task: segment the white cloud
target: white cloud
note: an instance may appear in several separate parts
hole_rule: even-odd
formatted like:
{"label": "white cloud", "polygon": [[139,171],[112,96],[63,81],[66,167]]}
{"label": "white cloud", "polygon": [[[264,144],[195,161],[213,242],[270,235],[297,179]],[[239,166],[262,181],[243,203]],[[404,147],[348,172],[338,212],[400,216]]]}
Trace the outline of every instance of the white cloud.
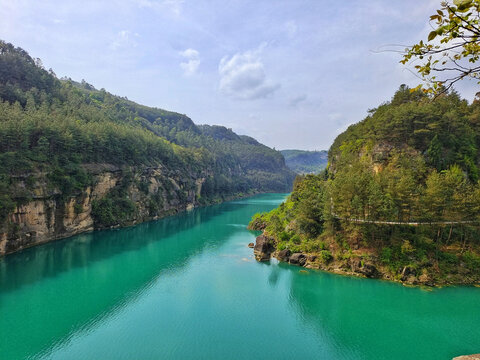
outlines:
{"label": "white cloud", "polygon": [[193,58],[197,58],[199,57],[199,53],[197,50],[190,48],[189,48],[185,50],[181,52],[180,51],[180,55],[186,58],[190,58],[189,59]]}
{"label": "white cloud", "polygon": [[116,50],[118,50],[122,48],[132,47],[136,47],[137,43],[135,39],[139,37],[139,33],[131,33],[130,31],[126,30],[122,30],[120,31],[119,31],[116,38],[110,45],[111,49]]}
{"label": "white cloud", "polygon": [[190,48],[180,52],[180,55],[186,59],[186,61],[180,63],[180,67],[184,70],[184,75],[186,76],[190,76],[194,74],[197,70],[200,64],[200,60],[199,53],[197,50]]}
{"label": "white cloud", "polygon": [[226,57],[222,58],[219,65],[220,85],[221,92],[231,97],[238,99],[254,99],[265,98],[273,94],[280,86],[280,84],[273,83],[267,79],[263,62],[261,61],[260,54],[263,47],[262,45],[259,49],[236,54],[230,58]]}

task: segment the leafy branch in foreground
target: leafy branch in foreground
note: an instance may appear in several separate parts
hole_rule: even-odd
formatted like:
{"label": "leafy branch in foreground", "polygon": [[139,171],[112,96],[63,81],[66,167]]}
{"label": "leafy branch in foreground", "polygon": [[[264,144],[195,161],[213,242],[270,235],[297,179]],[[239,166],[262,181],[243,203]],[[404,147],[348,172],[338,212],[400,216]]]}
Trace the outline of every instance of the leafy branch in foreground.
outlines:
{"label": "leafy branch in foreground", "polygon": [[[464,78],[475,79],[480,83],[480,66],[476,65],[480,55],[480,0],[454,0],[452,5],[449,1],[443,1],[439,10],[430,17],[430,23],[433,29],[428,36],[427,42],[422,41],[405,50],[403,58],[400,62],[404,64],[413,63],[416,70],[427,85],[425,92],[432,93],[437,95],[446,92],[456,83]],[[419,60],[420,64],[415,62]]]}

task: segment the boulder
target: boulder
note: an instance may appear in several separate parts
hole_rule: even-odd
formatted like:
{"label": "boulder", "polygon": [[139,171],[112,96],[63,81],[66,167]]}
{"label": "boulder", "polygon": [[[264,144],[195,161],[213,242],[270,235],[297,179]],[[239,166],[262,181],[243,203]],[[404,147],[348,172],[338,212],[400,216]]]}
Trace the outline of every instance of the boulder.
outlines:
{"label": "boulder", "polygon": [[350,261],[350,266],[352,271],[358,273],[359,273],[369,278],[374,278],[379,276],[379,273],[377,269],[373,264],[367,263],[362,262],[360,259],[356,258],[351,258]]}
{"label": "boulder", "polygon": [[471,355],[466,355],[453,358],[453,360],[480,360],[480,354],[475,354]]}
{"label": "boulder", "polygon": [[379,273],[376,267],[372,264],[364,264],[360,269],[360,273],[361,273],[367,277],[370,278],[375,278],[379,276]]}
{"label": "boulder", "polygon": [[308,257],[308,261],[313,262],[317,259],[317,256],[315,255],[309,255]]}
{"label": "boulder", "polygon": [[248,244],[249,249],[250,248],[254,248],[254,243],[252,242]]}
{"label": "boulder", "polygon": [[279,251],[277,255],[278,260],[286,262],[290,261],[289,260],[290,255],[291,257],[291,251],[289,249],[285,249],[280,251]]}
{"label": "boulder", "polygon": [[292,264],[302,266],[304,266],[306,262],[306,257],[304,254],[300,253],[295,253],[291,255],[289,259],[289,263]]}
{"label": "boulder", "polygon": [[274,250],[273,241],[273,239],[268,237],[263,234],[256,238],[256,242],[254,248],[254,254],[257,261],[266,261],[270,259],[271,258],[271,254]]}

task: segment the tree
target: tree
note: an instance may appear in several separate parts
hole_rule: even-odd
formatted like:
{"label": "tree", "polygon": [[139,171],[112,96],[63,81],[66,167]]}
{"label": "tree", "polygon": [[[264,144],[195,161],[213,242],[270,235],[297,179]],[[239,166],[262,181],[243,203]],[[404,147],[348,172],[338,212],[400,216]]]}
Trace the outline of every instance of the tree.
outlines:
{"label": "tree", "polygon": [[422,41],[405,50],[401,63],[406,64],[418,60],[422,63],[414,65],[415,69],[426,83],[428,87],[423,91],[433,93],[437,95],[446,92],[457,82],[465,78],[476,79],[480,84],[480,66],[476,64],[480,56],[480,0],[453,0],[453,5],[448,1],[443,1],[439,10],[429,18],[433,30],[429,33],[427,42]]}

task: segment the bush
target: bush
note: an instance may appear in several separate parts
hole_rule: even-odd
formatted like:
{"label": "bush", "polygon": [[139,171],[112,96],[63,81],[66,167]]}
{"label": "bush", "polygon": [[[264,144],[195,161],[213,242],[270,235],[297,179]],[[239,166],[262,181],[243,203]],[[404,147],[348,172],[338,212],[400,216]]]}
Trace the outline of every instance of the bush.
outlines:
{"label": "bush", "polygon": [[321,252],[320,250],[319,256],[322,263],[327,264],[332,260],[333,260],[333,257],[330,251],[326,250],[322,250]]}
{"label": "bush", "polygon": [[301,239],[299,235],[298,234],[294,234],[290,239],[291,242],[297,245],[301,244]]}
{"label": "bush", "polygon": [[459,262],[459,261],[458,257],[454,254],[446,252],[439,252],[439,260],[446,263],[453,265],[457,265]]}
{"label": "bush", "polygon": [[322,250],[326,250],[326,246],[325,242],[316,240],[310,240],[306,242],[305,243],[305,248],[307,252],[312,252],[310,253],[317,252],[318,252]]}
{"label": "bush", "polygon": [[74,205],[74,212],[77,216],[79,214],[83,211],[83,207],[82,204],[76,203]]}
{"label": "bush", "polygon": [[14,210],[15,206],[15,202],[11,199],[9,195],[3,194],[1,195],[0,196],[0,223],[4,222],[7,218],[10,213]]}
{"label": "bush", "polygon": [[385,247],[384,247],[381,252],[381,256],[380,257],[382,262],[386,264],[390,264],[392,260],[392,249]]}
{"label": "bush", "polygon": [[92,207],[92,215],[97,226],[110,226],[125,223],[125,222],[134,218],[136,211],[135,203],[128,199],[124,198],[113,198],[107,195],[107,197],[93,202]]}
{"label": "bush", "polygon": [[283,242],[288,242],[290,240],[290,236],[287,232],[283,231],[279,234],[279,240]]}
{"label": "bush", "polygon": [[290,242],[286,244],[285,248],[287,248],[293,253],[298,253],[303,251],[301,250],[303,250],[301,246],[296,244],[291,241]]}
{"label": "bush", "polygon": [[468,269],[472,271],[475,271],[480,272],[480,256],[479,256],[472,252],[468,251],[462,256],[462,259],[465,263]]}

